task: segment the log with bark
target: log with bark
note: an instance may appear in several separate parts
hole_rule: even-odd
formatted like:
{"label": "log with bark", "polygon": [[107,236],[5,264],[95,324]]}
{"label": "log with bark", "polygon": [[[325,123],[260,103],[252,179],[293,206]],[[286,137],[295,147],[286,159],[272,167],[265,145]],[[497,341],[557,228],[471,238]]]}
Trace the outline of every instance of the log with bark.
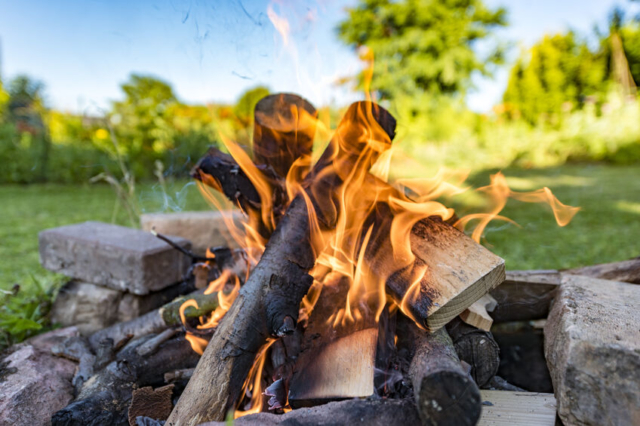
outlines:
{"label": "log with bark", "polygon": [[99,371],[86,382],[75,401],[52,416],[52,426],[117,425],[128,425],[128,409],[134,389],[144,386],[160,386],[164,384],[164,373],[179,369],[191,368],[197,363],[199,358],[182,335],[171,338],[158,345],[153,353],[146,353],[140,349],[151,342],[153,347],[153,341],[159,337],[155,335],[148,335],[130,342],[116,355],[116,359]]}
{"label": "log with bark", "polygon": [[[213,420],[223,420],[228,410],[234,406],[241,392],[242,386],[257,353],[269,336],[281,336],[295,330],[300,303],[313,281],[308,272],[314,265],[316,252],[322,247],[312,247],[309,208],[316,210],[318,226],[327,230],[334,228],[337,219],[332,201],[347,177],[356,166],[369,168],[378,156],[369,146],[364,132],[375,126],[384,128],[388,135],[393,136],[396,122],[387,111],[370,102],[358,102],[350,107],[330,144],[303,183],[304,193],[296,196],[272,235],[261,259],[218,327],[181,399],[168,420],[169,425],[184,425]],[[380,146],[390,146],[391,138],[374,141]],[[358,161],[366,148],[367,152],[366,162]]]}
{"label": "log with bark", "polygon": [[499,347],[493,337],[492,333],[472,326],[465,323],[461,318],[457,318],[447,324],[446,328],[453,342],[456,352],[461,360],[469,364],[471,368],[470,373],[471,376],[479,387],[486,386],[497,373],[500,365],[500,354]]}
{"label": "log with bark", "polygon": [[399,345],[412,345],[412,359],[408,372],[408,376],[413,386],[414,396],[423,425],[475,425],[480,417],[481,409],[481,401],[479,388],[463,367],[457,355],[452,341],[444,327],[431,334],[420,329],[408,318],[401,316],[398,321],[399,331],[398,335]]}

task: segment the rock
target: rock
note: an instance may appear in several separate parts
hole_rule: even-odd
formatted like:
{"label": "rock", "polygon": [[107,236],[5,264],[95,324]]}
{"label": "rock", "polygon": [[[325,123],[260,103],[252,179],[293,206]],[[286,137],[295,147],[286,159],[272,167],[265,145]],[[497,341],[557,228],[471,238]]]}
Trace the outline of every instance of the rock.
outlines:
{"label": "rock", "polygon": [[[181,253],[147,232],[115,225],[98,222],[86,222],[42,231],[39,235],[40,261],[45,268],[80,280],[122,291],[128,291],[135,294],[142,295],[165,288],[183,279],[191,264],[190,258]],[[190,248],[190,242],[180,237],[170,237],[174,242],[186,248]]]}
{"label": "rock", "polygon": [[85,336],[119,322],[129,321],[163,305],[176,297],[189,291],[190,287],[179,283],[159,291],[150,293],[144,296],[140,296],[129,293],[125,293],[98,285],[73,280],[64,285],[58,293],[51,310],[51,318],[53,322],[65,326],[76,325],[81,334]]}
{"label": "rock", "polygon": [[51,417],[54,413],[66,406],[73,399],[73,389],[71,383],[75,368],[75,363],[66,359],[58,358],[37,349],[33,346],[24,344],[14,347],[15,351],[0,360],[0,426],[28,426],[49,425]]}
{"label": "rock", "polygon": [[69,327],[56,329],[42,334],[37,335],[23,342],[25,344],[30,345],[40,351],[47,353],[51,353],[52,348],[70,338],[79,336],[79,332],[78,328],[74,326]]}
{"label": "rock", "polygon": [[636,285],[577,276],[565,275],[545,327],[545,354],[550,371],[558,404],[558,414],[565,425],[623,425],[640,424],[640,309],[640,286]]}
{"label": "rock", "polygon": [[[153,229],[164,235],[175,235],[191,241],[193,249],[197,254],[204,255],[208,247],[225,246],[237,248],[238,244],[232,237],[226,224],[222,213],[218,211],[195,211],[193,212],[163,213],[145,214],[141,215],[141,228],[146,231]],[[227,217],[231,217],[236,227],[242,229],[242,213],[238,211],[225,213]]]}

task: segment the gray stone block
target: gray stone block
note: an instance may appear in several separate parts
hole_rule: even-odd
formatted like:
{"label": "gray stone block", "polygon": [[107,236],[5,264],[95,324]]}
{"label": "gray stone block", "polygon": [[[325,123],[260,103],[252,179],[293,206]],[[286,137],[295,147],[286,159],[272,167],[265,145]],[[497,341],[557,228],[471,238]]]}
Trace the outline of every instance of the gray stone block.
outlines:
{"label": "gray stone block", "polygon": [[[190,258],[181,253],[147,232],[126,227],[98,222],[86,222],[42,231],[39,235],[40,262],[46,269],[63,274],[76,279],[104,286],[117,290],[143,295],[165,288],[181,280],[191,264]],[[170,237],[174,242],[186,248],[190,248],[190,242],[180,237]]]}
{"label": "gray stone block", "polygon": [[[158,233],[183,237],[192,242],[193,250],[200,255],[204,255],[208,247],[225,246],[237,249],[238,245],[232,237],[224,220],[223,214],[217,211],[196,211],[192,212],[164,213],[144,214],[141,217],[141,229],[148,231],[154,228]],[[224,213],[234,221],[236,227],[242,229],[242,213],[238,211]]]}
{"label": "gray stone block", "polygon": [[565,275],[545,326],[545,354],[551,375],[558,404],[558,414],[565,425],[623,425],[640,424],[640,309],[640,286],[636,285],[577,276]]}

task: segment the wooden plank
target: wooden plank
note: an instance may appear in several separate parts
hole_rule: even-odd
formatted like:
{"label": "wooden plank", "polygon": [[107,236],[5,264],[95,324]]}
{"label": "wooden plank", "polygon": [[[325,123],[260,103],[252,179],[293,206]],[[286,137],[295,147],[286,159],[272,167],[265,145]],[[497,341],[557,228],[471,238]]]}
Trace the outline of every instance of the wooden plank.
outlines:
{"label": "wooden plank", "polygon": [[562,271],[564,273],[575,275],[587,276],[595,278],[632,283],[636,284],[640,284],[640,257],[638,257],[633,259],[622,261],[571,269]]}
{"label": "wooden plank", "polygon": [[497,305],[497,301],[493,297],[488,294],[486,294],[467,308],[467,309],[460,314],[460,318],[466,323],[470,325],[489,332],[493,322],[493,319],[487,311],[493,311]]}
{"label": "wooden plank", "polygon": [[483,403],[482,412],[478,426],[500,425],[511,426],[515,425],[524,426],[554,426],[556,419],[556,401],[553,394],[541,393],[498,391],[483,390],[480,392]]}
{"label": "wooden plank", "polygon": [[364,330],[358,331],[327,344],[319,351],[312,361],[296,374],[291,384],[289,399],[290,404],[293,408],[315,405],[328,401],[371,396],[374,392],[374,369],[378,332],[378,328],[369,328]]}

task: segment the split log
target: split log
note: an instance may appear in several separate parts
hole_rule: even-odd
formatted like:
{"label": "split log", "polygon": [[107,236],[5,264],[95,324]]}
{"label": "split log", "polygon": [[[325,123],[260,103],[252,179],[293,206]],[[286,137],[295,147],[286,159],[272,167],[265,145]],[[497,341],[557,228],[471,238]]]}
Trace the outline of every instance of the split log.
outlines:
{"label": "split log", "polygon": [[[257,353],[269,335],[278,336],[294,332],[300,303],[313,281],[308,272],[315,264],[315,250],[310,240],[310,221],[306,197],[318,216],[318,225],[326,230],[334,229],[336,220],[334,206],[330,201],[344,183],[343,178],[352,171],[368,143],[363,133],[375,126],[382,126],[392,137],[395,129],[395,121],[387,111],[371,103],[359,102],[350,107],[328,148],[303,183],[305,195],[300,194],[295,197],[272,235],[260,260],[230,309],[222,320],[214,337],[205,351],[193,376],[167,422],[171,425],[186,425],[211,420],[223,420],[228,410],[234,406],[241,392],[242,386]],[[369,149],[366,163],[357,163],[362,167],[370,167],[378,157]],[[390,146],[390,139],[374,141],[380,146]]]}
{"label": "split log", "polygon": [[129,425],[128,416],[128,409],[134,388],[145,386],[158,386],[163,385],[163,376],[166,372],[178,369],[191,368],[198,362],[199,357],[192,349],[183,336],[176,337],[162,344],[154,353],[143,356],[139,355],[137,349],[146,342],[152,339],[154,335],[149,335],[131,342],[117,355],[116,360],[112,362],[86,382],[76,400],[65,408],[54,414],[52,418],[52,426],[79,426],[89,424],[123,426]]}
{"label": "split log", "polygon": [[202,290],[179,298],[160,308],[130,321],[116,324],[108,328],[98,331],[89,337],[89,341],[93,349],[97,350],[101,342],[105,339],[110,339],[117,344],[117,343],[126,339],[136,338],[150,334],[156,333],[160,333],[170,327],[178,326],[182,325],[180,314],[180,307],[188,300],[195,300],[198,305],[197,309],[191,306],[185,309],[184,314],[186,318],[197,318],[209,314],[219,306],[218,295],[217,291],[206,296]]}
{"label": "split log", "polygon": [[497,374],[500,364],[500,354],[499,347],[490,332],[469,325],[462,321],[461,318],[456,318],[448,324],[446,328],[453,342],[456,351],[461,361],[465,362],[471,366],[470,375],[479,387],[485,386]]}
{"label": "split log", "polygon": [[300,158],[310,157],[312,151],[318,113],[314,107],[305,99],[294,94],[284,93],[280,93],[267,96],[259,101],[256,105],[254,115],[254,134],[253,143],[254,163],[268,165],[280,176],[286,178],[294,162]]}
{"label": "split log", "polygon": [[594,278],[638,284],[640,284],[640,257],[629,260],[570,269],[561,271],[561,272],[573,275],[579,275]]}
{"label": "split log", "polygon": [[[362,400],[357,399],[339,402],[333,402],[323,405],[310,408],[304,408],[293,410],[283,415],[277,415],[269,413],[260,413],[248,415],[234,420],[234,426],[265,426],[288,425],[306,426],[329,425],[335,426],[340,425],[351,425],[360,424],[370,426],[409,425],[415,425],[420,423],[420,419],[414,403],[411,399],[394,400],[390,399],[372,399]],[[205,423],[199,426],[227,426],[227,422],[215,422]]]}
{"label": "split log", "polygon": [[481,413],[481,403],[480,392],[477,386],[471,378],[464,370],[457,355],[451,339],[444,328],[440,329],[432,334],[427,333],[410,324],[407,328],[412,331],[412,338],[415,342],[415,354],[411,362],[408,375],[413,385],[415,399],[423,425],[476,425]]}
{"label": "split log", "polygon": [[[421,220],[412,227],[410,235],[411,250],[416,261],[410,266],[398,271],[397,261],[391,248],[391,214],[387,205],[379,205],[373,220],[374,230],[366,252],[366,258],[371,268],[377,276],[387,277],[386,284],[387,293],[402,307],[404,311],[418,322],[427,330],[432,332],[442,327],[489,291],[504,281],[504,260],[492,253],[452,226],[445,222],[438,215]],[[417,287],[413,287],[419,277]]]}
{"label": "split log", "polygon": [[461,320],[470,325],[488,332],[490,329],[494,319],[487,313],[493,311],[498,303],[491,295],[487,294],[479,299],[471,305],[464,311],[459,316]]}

